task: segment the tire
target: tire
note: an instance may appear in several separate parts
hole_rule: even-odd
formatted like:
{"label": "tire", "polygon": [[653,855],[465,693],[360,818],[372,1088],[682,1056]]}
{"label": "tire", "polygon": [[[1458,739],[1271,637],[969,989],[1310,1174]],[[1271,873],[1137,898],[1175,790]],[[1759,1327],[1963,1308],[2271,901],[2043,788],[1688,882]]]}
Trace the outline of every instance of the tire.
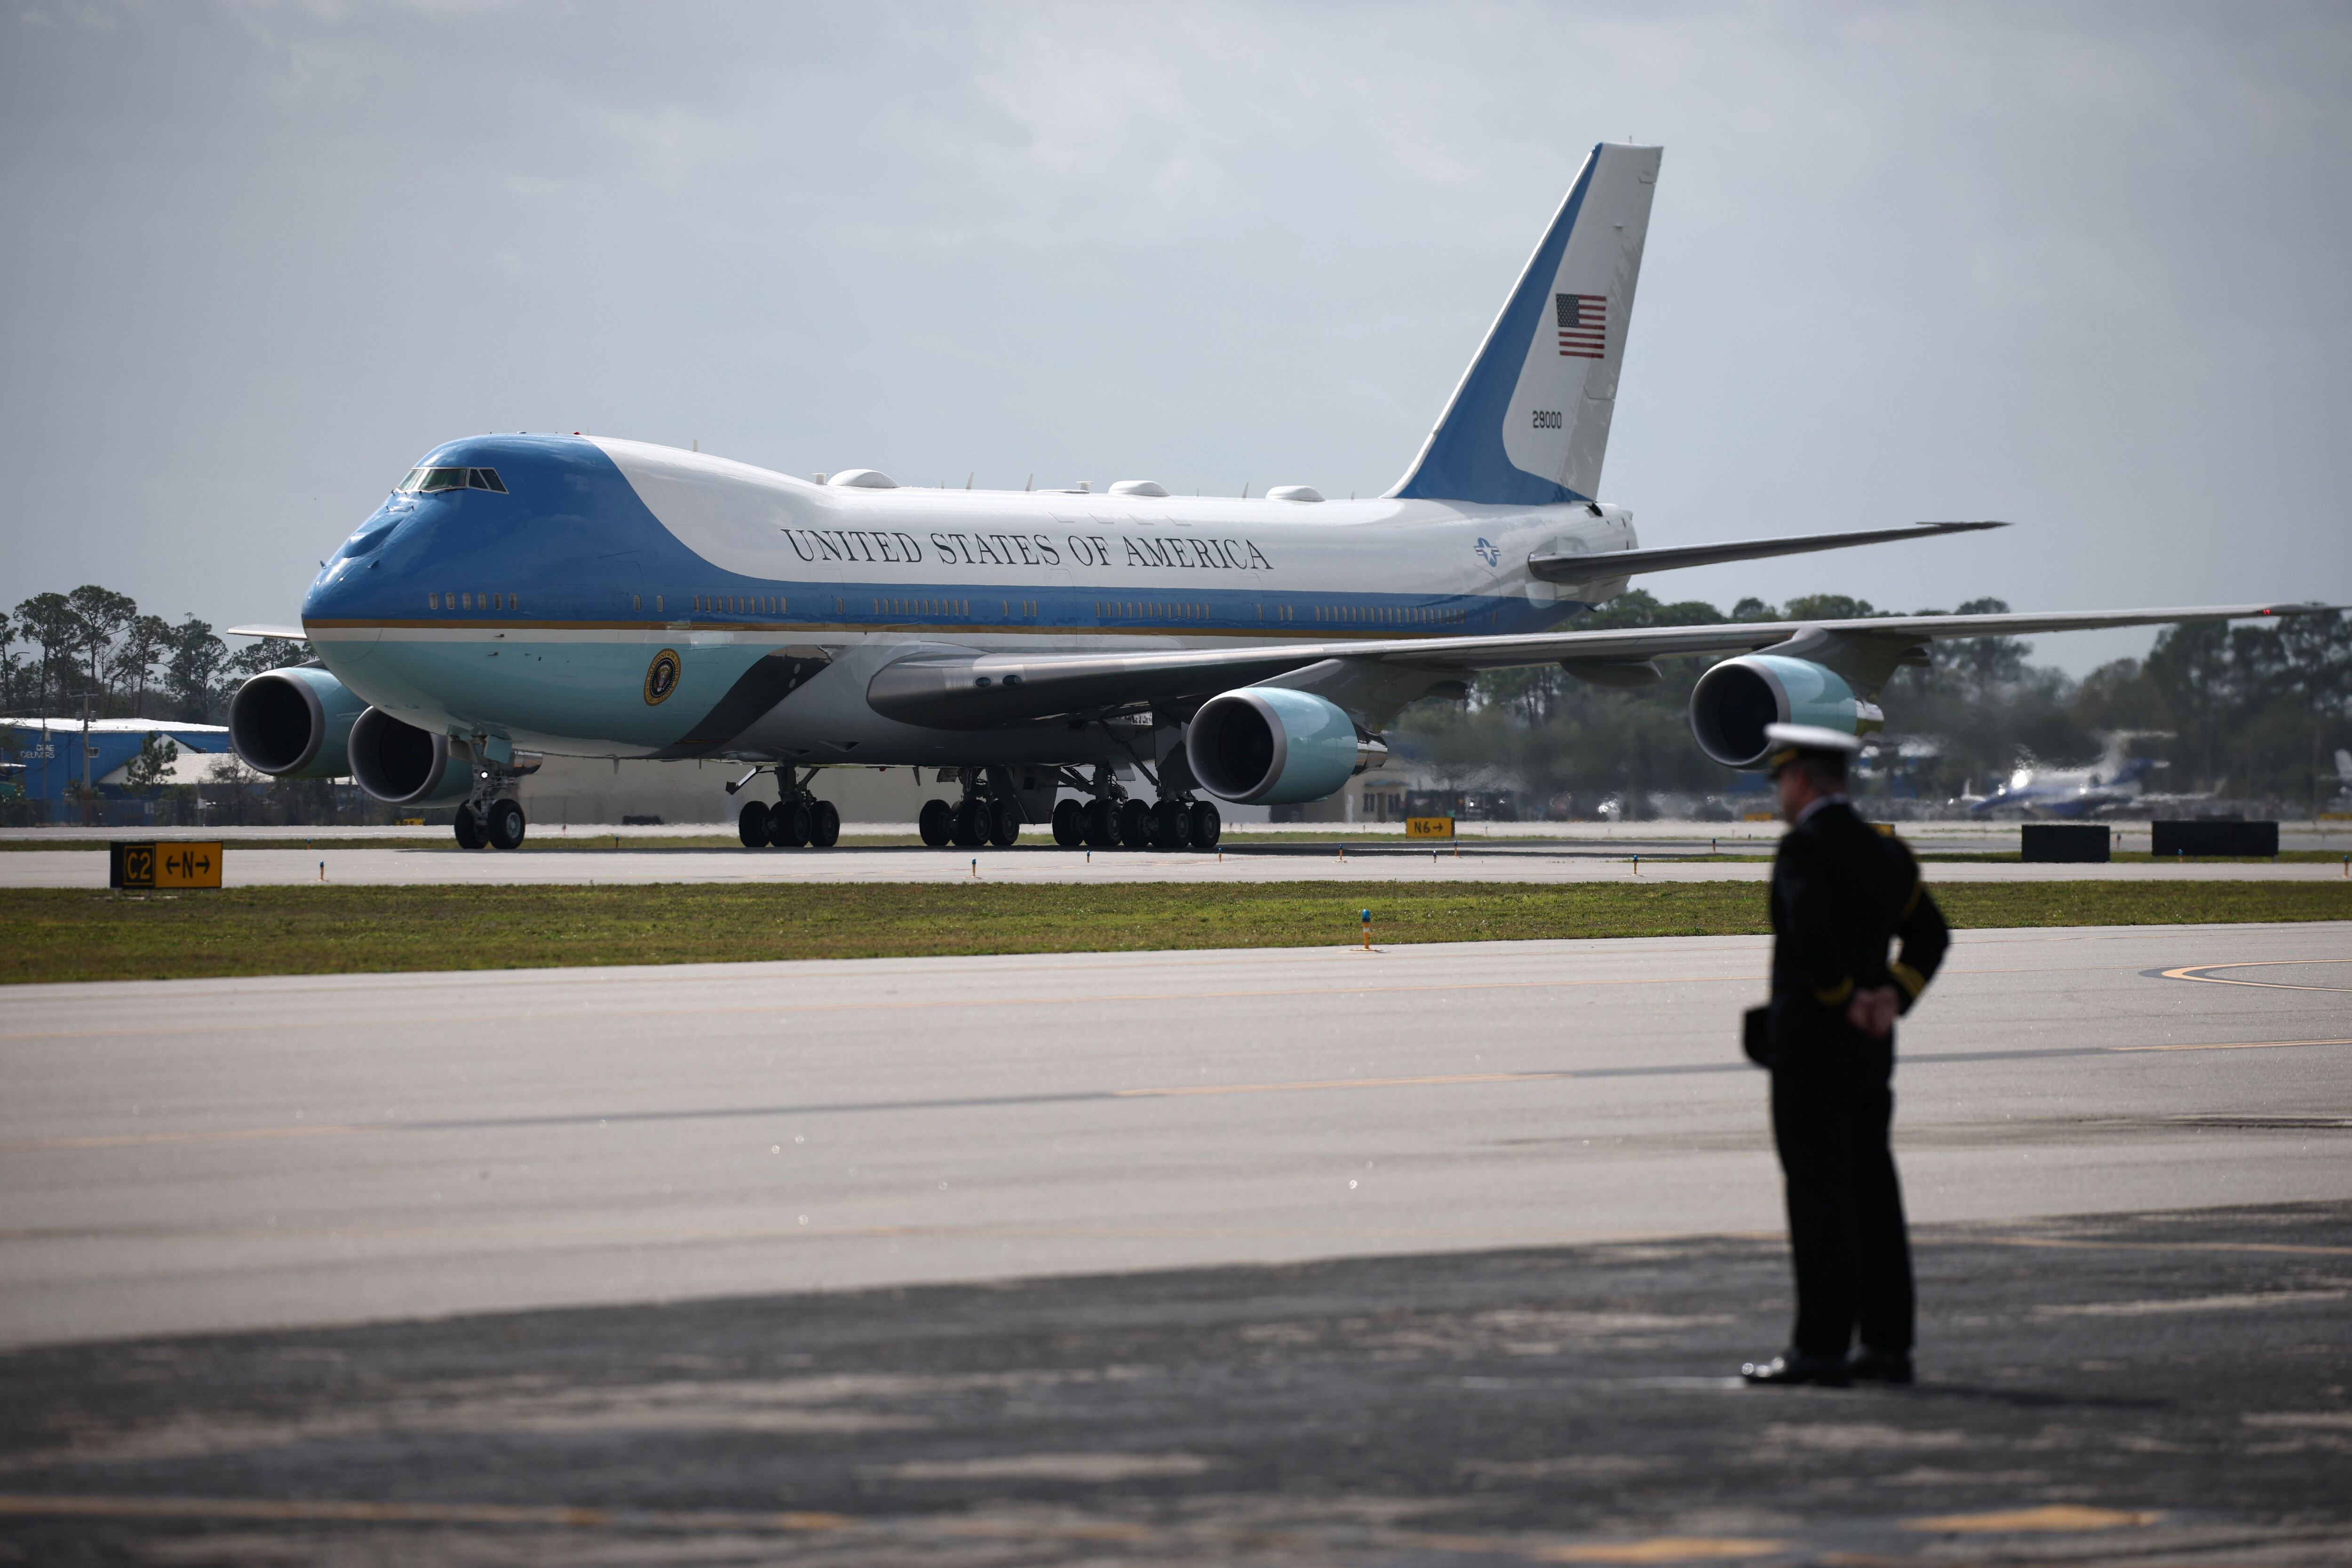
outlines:
{"label": "tire", "polygon": [[837,844],[841,825],[838,809],[830,802],[817,801],[812,805],[812,822],[809,842],[813,847],[829,848]]}
{"label": "tire", "polygon": [[974,796],[960,802],[952,810],[952,841],[957,847],[970,848],[981,847],[987,841],[986,804]]}
{"label": "tire", "polygon": [[809,803],[803,798],[781,803],[770,811],[772,842],[782,847],[800,847],[806,845],[812,835],[813,815]]}
{"label": "tire", "polygon": [[996,801],[989,812],[990,841],[998,847],[1008,847],[1016,843],[1023,822],[1018,803],[1007,797]]}
{"label": "tire", "polygon": [[1052,830],[1056,844],[1065,848],[1080,847],[1087,842],[1086,805],[1076,798],[1065,798],[1056,804],[1052,816]]}
{"label": "tire", "polygon": [[1199,850],[1215,849],[1221,839],[1222,824],[1220,812],[1213,803],[1203,801],[1194,803],[1189,809],[1187,827],[1191,847]]}
{"label": "tire", "polygon": [[1097,799],[1087,804],[1084,810],[1084,842],[1088,847],[1114,848],[1118,844],[1117,809],[1118,803],[1108,799]]}
{"label": "tire", "polygon": [[772,829],[771,807],[755,800],[745,804],[739,813],[739,837],[746,848],[761,848],[771,843]]}
{"label": "tire", "polygon": [[1120,805],[1118,815],[1118,837],[1122,845],[1133,848],[1150,847],[1152,829],[1151,807],[1140,800],[1129,799]]}
{"label": "tire", "polygon": [[453,826],[456,840],[460,848],[469,850],[482,848],[486,843],[479,822],[469,804],[459,807],[455,815]]}
{"label": "tire", "polygon": [[1158,803],[1151,809],[1150,840],[1152,847],[1166,850],[1184,847],[1188,835],[1187,809],[1183,803],[1171,799]]}
{"label": "tire", "polygon": [[509,799],[494,801],[488,809],[487,833],[490,847],[503,851],[520,848],[524,840],[527,827],[525,813],[518,802]]}
{"label": "tire", "polygon": [[952,841],[952,809],[946,800],[935,798],[925,802],[919,816],[919,832],[924,844],[933,847],[945,847]]}

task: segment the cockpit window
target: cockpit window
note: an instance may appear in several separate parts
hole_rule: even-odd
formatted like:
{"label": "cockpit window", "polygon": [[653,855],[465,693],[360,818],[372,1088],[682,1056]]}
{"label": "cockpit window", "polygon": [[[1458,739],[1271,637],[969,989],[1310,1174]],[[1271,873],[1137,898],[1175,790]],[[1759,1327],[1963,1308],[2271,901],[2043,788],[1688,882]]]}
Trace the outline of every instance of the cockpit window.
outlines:
{"label": "cockpit window", "polygon": [[401,493],[428,492],[471,488],[504,494],[508,491],[495,469],[458,468],[421,468],[411,470],[396,489]]}

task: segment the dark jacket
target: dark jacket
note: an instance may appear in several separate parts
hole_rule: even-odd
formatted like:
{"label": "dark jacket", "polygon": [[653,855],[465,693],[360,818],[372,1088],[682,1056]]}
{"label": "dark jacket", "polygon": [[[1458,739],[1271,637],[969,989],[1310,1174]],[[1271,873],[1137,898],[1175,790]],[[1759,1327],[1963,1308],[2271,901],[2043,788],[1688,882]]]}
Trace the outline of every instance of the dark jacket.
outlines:
{"label": "dark jacket", "polygon": [[[1907,847],[1871,826],[1842,801],[1818,809],[1781,838],[1771,881],[1770,912],[1775,939],[1772,958],[1769,1049],[1777,1060],[1811,1042],[1860,1039],[1843,1018],[1854,991],[1895,984],[1901,1011],[1907,1012],[1937,971],[1948,944],[1948,931]],[[1890,963],[1888,944],[1899,937],[1901,953]]]}

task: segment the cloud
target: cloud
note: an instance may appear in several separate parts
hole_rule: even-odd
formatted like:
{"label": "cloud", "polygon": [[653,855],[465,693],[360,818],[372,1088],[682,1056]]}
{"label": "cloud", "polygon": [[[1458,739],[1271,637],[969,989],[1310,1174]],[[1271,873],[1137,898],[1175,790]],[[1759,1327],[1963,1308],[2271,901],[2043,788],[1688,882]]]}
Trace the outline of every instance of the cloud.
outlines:
{"label": "cloud", "polygon": [[[1588,146],[1607,136],[1668,146],[1606,480],[1654,542],[1989,514],[2021,526],[1984,539],[1692,572],[1654,584],[1675,597],[1838,590],[1903,606],[1998,594],[2027,605],[2352,593],[2334,453],[2351,409],[2339,371],[2352,312],[2336,275],[2350,239],[2352,21],[2331,8],[1488,5],[538,5],[450,4],[55,5],[0,20],[0,445],[13,479],[0,598],[94,577],[222,619],[283,617],[319,557],[422,449],[475,428],[588,428],[676,440],[804,473],[866,463],[914,476],[1158,477],[1176,489],[1307,481],[1336,495],[1383,488],[1410,458]],[[2054,638],[2041,651],[2080,668],[2145,640]]]}

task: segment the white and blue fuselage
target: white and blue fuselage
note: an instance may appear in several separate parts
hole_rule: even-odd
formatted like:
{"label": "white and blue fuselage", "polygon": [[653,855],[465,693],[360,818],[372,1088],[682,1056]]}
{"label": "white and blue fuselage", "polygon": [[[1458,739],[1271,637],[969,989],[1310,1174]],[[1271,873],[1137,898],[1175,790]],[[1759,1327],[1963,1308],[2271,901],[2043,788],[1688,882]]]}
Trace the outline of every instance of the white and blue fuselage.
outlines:
{"label": "white and blue fuselage", "polygon": [[940,731],[883,717],[865,699],[874,672],[913,653],[1127,652],[1531,633],[1555,629],[1615,588],[1567,591],[1528,573],[1530,555],[1607,553],[1634,545],[1629,514],[1592,501],[1499,506],[1394,497],[1352,501],[870,488],[821,484],[699,453],[593,437],[513,435],[452,441],[425,457],[418,472],[483,471],[473,486],[395,491],[325,565],[302,604],[304,627],[327,668],[369,703],[417,728],[558,754],[889,765],[1093,761],[1107,748],[1069,725]]}

